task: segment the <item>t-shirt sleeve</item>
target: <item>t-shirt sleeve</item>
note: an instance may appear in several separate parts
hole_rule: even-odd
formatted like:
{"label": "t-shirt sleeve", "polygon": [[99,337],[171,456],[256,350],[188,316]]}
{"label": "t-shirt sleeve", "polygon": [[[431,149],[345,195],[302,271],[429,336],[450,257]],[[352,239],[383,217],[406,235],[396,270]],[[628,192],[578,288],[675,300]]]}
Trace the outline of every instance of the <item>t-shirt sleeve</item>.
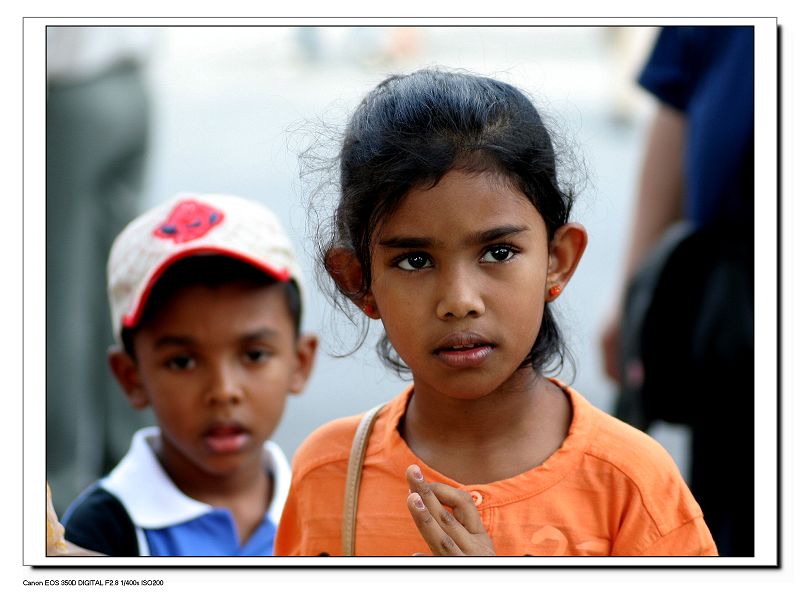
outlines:
{"label": "t-shirt sleeve", "polygon": [[650,55],[638,79],[639,84],[663,102],[681,111],[685,112],[693,91],[696,79],[696,57],[692,58],[692,52],[690,46],[691,32],[689,27],[663,27],[658,35]]}
{"label": "t-shirt sleeve", "polygon": [[608,502],[618,507],[616,532],[612,543],[611,554],[615,556],[696,556],[717,555],[716,547],[703,517],[701,509],[685,482],[679,469],[666,449],[650,436],[616,419],[606,418],[589,453],[604,465],[613,467],[615,487],[605,486],[609,491]]}
{"label": "t-shirt sleeve", "polygon": [[717,548],[702,517],[699,517],[690,521],[661,537],[642,553],[648,556],[718,556]]}
{"label": "t-shirt sleeve", "polygon": [[74,505],[68,509],[64,516],[65,539],[81,547],[110,556],[139,556],[139,551],[135,527],[124,507],[116,497],[99,487],[96,487],[77,499]]}
{"label": "t-shirt sleeve", "polygon": [[660,486],[649,491],[650,500],[645,501],[638,493],[630,496],[611,554],[617,556],[715,556],[719,553],[699,508],[685,485],[681,482],[666,487]]}
{"label": "t-shirt sleeve", "polygon": [[298,509],[298,495],[294,483],[289,492],[285,503],[283,509],[275,540],[274,551],[274,556],[297,556],[302,555],[301,542],[301,531],[300,512]]}
{"label": "t-shirt sleeve", "polygon": [[350,449],[359,416],[336,419],[318,428],[302,443],[295,453],[292,464],[292,480],[277,532],[274,551],[276,556],[333,556],[341,554],[341,523],[345,482]]}

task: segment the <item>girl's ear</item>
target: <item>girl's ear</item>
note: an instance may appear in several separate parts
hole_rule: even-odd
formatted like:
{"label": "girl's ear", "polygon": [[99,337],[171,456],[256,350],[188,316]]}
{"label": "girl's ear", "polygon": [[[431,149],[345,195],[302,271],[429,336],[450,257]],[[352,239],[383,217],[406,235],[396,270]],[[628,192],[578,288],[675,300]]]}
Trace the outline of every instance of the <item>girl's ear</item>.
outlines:
{"label": "girl's ear", "polygon": [[568,223],[557,229],[550,244],[545,295],[546,300],[554,300],[562,291],[572,276],[577,267],[588,242],[588,236],[584,227],[577,223]]}
{"label": "girl's ear", "polygon": [[343,293],[370,318],[378,319],[380,316],[371,291],[363,292],[363,273],[362,266],[354,251],[341,247],[335,247],[328,251],[325,258],[326,269]]}
{"label": "girl's ear", "polygon": [[289,390],[292,394],[298,394],[303,390],[308,380],[314,364],[318,342],[318,338],[312,334],[304,334],[298,338],[295,349],[296,361],[295,367],[290,377]]}
{"label": "girl's ear", "polygon": [[127,397],[130,404],[135,409],[140,410],[148,406],[149,402],[140,378],[138,367],[134,359],[125,351],[117,347],[112,347],[108,353],[108,363],[115,378]]}

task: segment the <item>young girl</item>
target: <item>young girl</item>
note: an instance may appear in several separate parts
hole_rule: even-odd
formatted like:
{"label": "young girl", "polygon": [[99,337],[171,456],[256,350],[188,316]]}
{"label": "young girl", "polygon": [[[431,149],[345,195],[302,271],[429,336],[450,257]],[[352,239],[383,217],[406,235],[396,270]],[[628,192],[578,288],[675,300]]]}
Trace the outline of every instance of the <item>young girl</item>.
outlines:
{"label": "young girl", "polygon": [[[568,221],[573,197],[559,187],[551,138],[530,100],[513,86],[487,78],[438,70],[424,70],[386,79],[365,97],[350,120],[341,152],[341,196],[334,217],[334,237],[324,246],[324,265],[340,292],[372,319],[381,320],[387,335],[378,347],[388,364],[412,371],[413,384],[381,409],[368,441],[359,497],[355,549],[357,555],[470,555],[713,555],[717,552],[699,508],[666,451],[645,434],[599,411],[571,388],[542,374],[547,366],[564,358],[560,338],[549,304],[559,297],[577,266],[588,240],[584,227]],[[334,555],[342,553],[342,519],[348,459],[359,417],[335,420],[314,432],[295,454],[291,487],[276,541],[276,555]]]}

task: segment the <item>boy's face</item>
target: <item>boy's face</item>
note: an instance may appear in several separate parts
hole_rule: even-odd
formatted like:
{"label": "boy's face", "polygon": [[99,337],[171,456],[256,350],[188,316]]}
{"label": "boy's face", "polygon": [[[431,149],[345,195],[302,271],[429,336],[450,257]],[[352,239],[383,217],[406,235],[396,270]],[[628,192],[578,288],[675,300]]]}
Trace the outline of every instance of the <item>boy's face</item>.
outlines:
{"label": "boy's face", "polygon": [[120,350],[111,355],[112,369],[135,407],[152,406],[161,430],[160,459],[171,476],[190,485],[226,477],[246,477],[262,468],[262,446],[279,424],[288,394],[301,392],[310,373],[317,341],[313,336],[296,337],[284,290],[278,285],[257,288],[235,283],[212,288],[200,285],[184,288],[166,302],[154,318],[137,332],[134,338],[135,359]]}

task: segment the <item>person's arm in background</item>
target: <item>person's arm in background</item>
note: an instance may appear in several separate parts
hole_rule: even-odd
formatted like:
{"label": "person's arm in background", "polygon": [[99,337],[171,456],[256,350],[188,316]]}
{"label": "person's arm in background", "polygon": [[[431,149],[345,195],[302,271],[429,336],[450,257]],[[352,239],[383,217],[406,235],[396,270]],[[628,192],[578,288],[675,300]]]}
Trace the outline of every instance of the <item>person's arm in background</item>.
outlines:
{"label": "person's arm in background", "polygon": [[616,382],[621,381],[618,359],[618,347],[625,286],[649,250],[669,226],[681,219],[683,204],[683,156],[685,129],[685,117],[681,112],[661,102],[658,107],[649,132],[638,183],[637,196],[625,260],[622,283],[610,315],[601,333],[601,340],[605,373]]}
{"label": "person's arm in background", "polygon": [[52,497],[49,483],[46,484],[46,556],[102,556],[102,554],[92,551],[76,545],[68,541],[64,537],[64,527],[60,522],[53,506]]}

